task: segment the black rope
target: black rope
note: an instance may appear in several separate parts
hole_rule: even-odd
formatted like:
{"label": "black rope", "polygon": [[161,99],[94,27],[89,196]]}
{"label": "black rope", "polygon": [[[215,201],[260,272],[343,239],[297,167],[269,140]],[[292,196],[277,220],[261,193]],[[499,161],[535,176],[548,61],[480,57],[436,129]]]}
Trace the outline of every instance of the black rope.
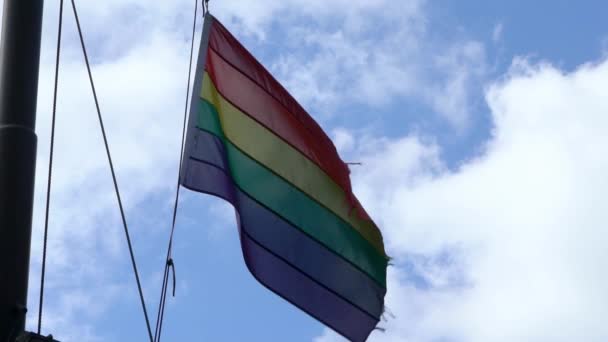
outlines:
{"label": "black rope", "polygon": [[175,265],[173,261],[173,259],[169,259],[168,264],[168,265],[172,271],[173,279],[173,289],[172,296],[175,297],[176,291],[176,280]]}
{"label": "black rope", "polygon": [[[168,280],[169,270],[169,261],[167,261],[165,265],[163,284],[161,290],[161,295],[159,303],[159,310],[157,315],[156,328],[154,338],[154,342],[160,341],[160,337],[162,330],[162,326],[164,319],[164,315],[166,299],[167,284]],[[171,250],[171,246],[169,246],[169,251]]]}
{"label": "black rope", "polygon": [[[173,291],[173,296],[175,296],[175,275],[174,262],[172,258],[172,248],[175,229],[180,190],[180,178],[182,167],[188,108],[188,103],[190,99],[190,86],[192,71],[192,65],[194,50],[194,42],[198,12],[198,0],[195,0],[195,5],[192,31],[190,55],[188,70],[187,90],[186,95],[184,110],[182,130],[182,136],[180,148],[180,156],[176,188],[176,194],[174,204],[171,230],[169,240],[162,287],[157,317],[155,333],[153,342],[159,342],[161,337],[163,324],[166,300],[168,286],[169,268],[173,267],[174,284]],[[203,2],[203,10],[205,14],[205,5]],[[209,0],[202,0],[207,2]]]}
{"label": "black rope", "polygon": [[53,159],[56,116],[58,85],[60,58],[61,39],[62,35],[63,13],[64,0],[60,0],[56,54],[55,74],[53,100],[51,129],[50,146],[49,161],[47,187],[44,231],[43,246],[41,277],[38,317],[38,324],[37,331],[39,335],[41,333],[42,317],[44,293],[46,268],[46,262],[48,235],[49,216],[51,189],[52,177],[52,171]]}
{"label": "black rope", "polygon": [[75,3],[75,0],[71,0],[73,11],[77,26],[81,45],[84,56],[90,83],[95,103],[98,118],[104,142],[106,152],[111,172],[116,195],[120,211],[122,221],[132,264],[136,280],[140,298],[143,311],[150,341],[153,341],[153,338],[145,302],[142,288],[139,276],[126,220],[115,173],[108,142],[101,114],[99,103],[94,84],[87,52],[78,15]]}
{"label": "black rope", "polygon": [[209,12],[209,0],[202,0],[202,1],[203,17]]}

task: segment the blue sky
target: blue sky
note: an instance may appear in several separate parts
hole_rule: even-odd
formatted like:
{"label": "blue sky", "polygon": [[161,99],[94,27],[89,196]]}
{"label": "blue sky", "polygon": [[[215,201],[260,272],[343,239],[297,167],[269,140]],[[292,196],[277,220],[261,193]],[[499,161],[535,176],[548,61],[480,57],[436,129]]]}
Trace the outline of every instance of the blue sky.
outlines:
{"label": "blue sky", "polygon": [[[211,11],[269,68],[331,135],[345,160],[364,162],[352,172],[356,193],[382,229],[395,266],[390,269],[387,305],[394,317],[381,324],[388,331],[373,334],[369,341],[606,341],[608,332],[602,318],[608,316],[606,230],[607,209],[601,195],[607,191],[608,160],[601,149],[607,142],[608,32],[603,16],[608,6],[599,0],[578,1],[492,2],[447,0],[377,1],[210,1]],[[80,1],[81,15],[124,200],[149,311],[155,317],[172,208],[186,80],[193,1],[110,0],[102,2]],[[71,13],[66,11],[52,208],[44,330],[63,341],[145,341],[146,333],[109,174]],[[165,341],[342,341],[334,333],[256,283],[243,264],[232,207],[218,199],[182,190],[175,244],[177,297],[169,298],[163,334]],[[35,328],[52,88],[57,4],[46,0],[38,118],[39,151],[28,327]]]}

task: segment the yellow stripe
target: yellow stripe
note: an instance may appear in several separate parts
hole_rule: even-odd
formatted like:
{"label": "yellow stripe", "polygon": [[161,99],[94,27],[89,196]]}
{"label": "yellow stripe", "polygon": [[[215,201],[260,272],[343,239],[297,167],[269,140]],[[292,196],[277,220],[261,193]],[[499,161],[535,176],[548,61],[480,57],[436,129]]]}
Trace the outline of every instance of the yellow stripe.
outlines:
{"label": "yellow stripe", "polygon": [[380,232],[373,222],[359,218],[354,209],[350,210],[345,193],[324,171],[302,154],[273,133],[234,106],[220,95],[210,78],[205,72],[201,97],[214,105],[218,111],[223,131],[227,138],[235,145],[254,159],[273,171],[323,205],[347,222],[378,250],[382,255],[386,255]]}

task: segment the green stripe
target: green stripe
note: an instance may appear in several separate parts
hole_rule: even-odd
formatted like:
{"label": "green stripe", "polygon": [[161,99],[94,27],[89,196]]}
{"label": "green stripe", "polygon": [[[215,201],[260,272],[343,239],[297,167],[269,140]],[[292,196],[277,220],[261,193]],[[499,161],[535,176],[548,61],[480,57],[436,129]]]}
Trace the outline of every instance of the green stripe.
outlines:
{"label": "green stripe", "polygon": [[200,128],[220,138],[224,143],[227,153],[227,158],[232,176],[235,182],[243,191],[316,240],[354,264],[382,286],[386,288],[386,273],[387,261],[385,257],[378,253],[372,245],[346,223],[322,206],[281,178],[249,157],[236,147],[225,137],[220,125],[215,107],[205,100],[201,100],[199,110],[199,119],[198,124]]}
{"label": "green stripe", "polygon": [[237,147],[242,150],[253,159],[273,171],[347,222],[378,250],[382,255],[386,255],[380,231],[371,220],[361,219],[355,210],[351,210],[345,191],[328,175],[316,164],[282,139],[241,111],[224,98],[217,90],[207,73],[205,73],[203,83],[201,96],[208,101],[217,109],[222,130],[227,138]]}

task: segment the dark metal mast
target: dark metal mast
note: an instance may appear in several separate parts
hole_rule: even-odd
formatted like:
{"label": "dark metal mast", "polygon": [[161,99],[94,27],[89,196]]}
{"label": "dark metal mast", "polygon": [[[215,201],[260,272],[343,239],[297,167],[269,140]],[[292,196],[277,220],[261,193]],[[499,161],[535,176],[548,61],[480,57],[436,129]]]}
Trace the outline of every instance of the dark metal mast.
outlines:
{"label": "dark metal mast", "polygon": [[0,52],[0,341],[12,341],[24,331],[28,283],[35,170],[37,138],[34,130],[36,114],[43,5],[43,0],[4,0],[4,12]]}

